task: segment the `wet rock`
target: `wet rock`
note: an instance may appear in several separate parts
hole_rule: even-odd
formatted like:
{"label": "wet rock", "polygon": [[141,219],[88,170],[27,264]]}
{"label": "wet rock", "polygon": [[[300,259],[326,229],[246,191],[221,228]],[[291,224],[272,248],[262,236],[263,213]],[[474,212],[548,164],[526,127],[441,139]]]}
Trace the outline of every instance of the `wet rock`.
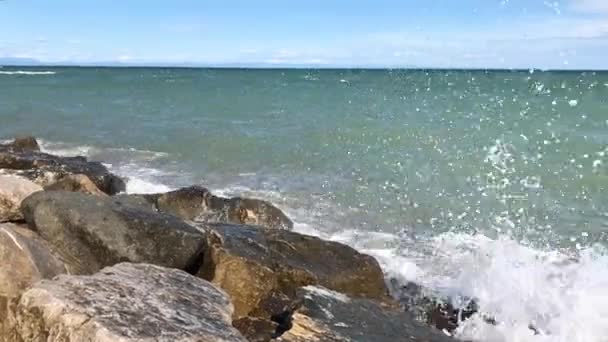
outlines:
{"label": "wet rock", "polygon": [[210,207],[208,198],[212,196],[210,192],[205,188],[198,186],[190,186],[192,187],[183,188],[165,193],[161,194],[147,195],[148,200],[153,200],[158,210],[172,214],[186,220],[194,220],[208,211],[213,211],[215,208]]}
{"label": "wet rock", "polygon": [[242,198],[237,197],[230,199],[214,196],[208,189],[198,186],[192,186],[161,194],[147,195],[148,199],[155,202],[158,210],[173,214],[183,219],[201,222],[218,222],[256,225],[278,229],[293,229],[293,222],[279,209],[270,203],[263,200]]}
{"label": "wet rock", "polygon": [[269,341],[274,337],[278,327],[278,323],[272,321],[268,319],[259,318],[253,317],[244,317],[233,322],[233,326],[250,342],[265,342]]}
{"label": "wet rock", "polygon": [[43,190],[43,188],[29,180],[21,177],[8,175],[0,175],[0,222],[15,221],[23,220],[23,216],[20,210],[21,203],[25,198],[34,193]]}
{"label": "wet rock", "polygon": [[291,315],[291,328],[274,341],[281,342],[302,342],[307,341],[328,342],[349,341],[400,342],[454,342],[455,340],[441,332],[416,321],[409,313],[365,299],[351,298],[343,294],[320,287],[309,286],[298,290],[298,296],[302,301],[302,305]]}
{"label": "wet rock", "polygon": [[74,175],[68,175],[62,178],[58,181],[52,184],[45,186],[44,189],[46,191],[60,191],[81,192],[83,193],[101,196],[107,196],[105,193],[98,189],[96,185],[85,175],[81,174]]}
{"label": "wet rock", "polygon": [[293,229],[293,222],[279,209],[268,202],[256,199],[252,199],[236,197],[229,200],[224,210],[225,210],[227,218],[227,222],[262,226],[270,228],[281,229]]}
{"label": "wet rock", "polygon": [[40,151],[40,147],[35,137],[29,136],[24,136],[22,137],[17,137],[12,143],[4,144],[0,145],[0,150],[8,150],[16,152],[36,152]]}
{"label": "wet rock", "polygon": [[66,272],[64,265],[49,248],[45,241],[36,236],[32,231],[10,223],[0,224],[0,336],[4,335],[6,327],[5,323],[7,315],[8,304],[10,300],[19,296],[23,291],[34,283],[42,279],[47,279]]}
{"label": "wet rock", "polygon": [[77,274],[91,274],[104,267],[127,261],[141,263],[146,263],[192,271],[198,269],[205,244],[205,238],[200,231],[171,215],[154,212],[137,207],[126,205],[115,199],[79,193],[60,191],[36,193],[23,201],[22,209],[25,219],[31,228],[37,231],[41,237],[48,241]]}
{"label": "wet rock", "polygon": [[107,268],[92,276],[60,276],[51,281],[45,280],[36,284],[22,295],[10,308],[10,333],[4,336],[4,341],[31,341],[35,342],[52,341],[75,342],[85,341],[98,342],[132,341],[187,342],[246,342],[245,338],[231,325],[232,306],[226,294],[209,283],[176,269],[169,269],[151,265],[122,263],[113,267]]}
{"label": "wet rock", "polygon": [[134,207],[138,207],[142,209],[149,210],[153,212],[157,212],[158,211],[156,207],[155,200],[154,198],[150,198],[149,195],[127,194],[120,194],[112,196],[112,199],[122,204]]}
{"label": "wet rock", "polygon": [[[461,305],[455,306],[450,298],[443,298],[429,289],[427,289],[420,285],[412,282],[408,282],[402,285],[398,283],[395,279],[391,279],[390,284],[392,294],[407,311],[413,314],[417,319],[437,328],[437,329],[452,332],[458,327],[460,323],[468,319],[479,311],[476,301],[471,299],[460,299]],[[496,323],[490,318],[486,318],[487,322],[492,324]]]}
{"label": "wet rock", "polygon": [[66,176],[76,174],[83,174],[90,178],[101,191],[111,195],[124,191],[126,187],[124,181],[117,176],[109,172],[105,166],[98,162],[89,162],[83,157],[61,157],[35,151],[15,151],[12,149],[0,149],[0,168],[4,174],[16,174],[27,178],[42,186],[46,186],[58,181]]}
{"label": "wet rock", "polygon": [[[200,228],[208,233],[208,247],[204,257],[204,263],[198,275],[218,285],[230,295],[235,306],[235,318],[240,318],[250,315],[266,318],[281,314],[279,307],[289,305],[289,298],[293,298],[296,289],[302,286],[317,284],[358,297],[388,300],[387,291],[382,271],[374,258],[360,253],[346,245],[288,231],[250,226],[223,224],[200,224]],[[281,297],[277,293],[287,296],[287,300],[273,300]]]}

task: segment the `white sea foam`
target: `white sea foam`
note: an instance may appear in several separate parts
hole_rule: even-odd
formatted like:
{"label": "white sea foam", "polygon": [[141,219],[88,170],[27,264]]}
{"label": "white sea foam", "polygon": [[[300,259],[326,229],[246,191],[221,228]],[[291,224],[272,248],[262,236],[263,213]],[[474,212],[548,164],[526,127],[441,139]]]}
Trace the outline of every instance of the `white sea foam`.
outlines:
{"label": "white sea foam", "polygon": [[[536,249],[506,237],[494,239],[481,235],[446,233],[435,237],[406,244],[407,248],[391,246],[403,239],[396,235],[372,232],[368,233],[346,230],[332,235],[316,230],[305,223],[295,223],[295,229],[302,233],[319,236],[348,244],[377,258],[388,277],[403,281],[414,281],[454,299],[465,297],[476,299],[483,315],[494,317],[498,323],[494,326],[487,323],[480,313],[461,325],[456,334],[459,339],[488,342],[603,342],[608,334],[608,256],[605,249],[599,247],[586,249],[572,255],[563,251]],[[528,327],[536,328],[536,333]]]}
{"label": "white sea foam", "polygon": [[[559,251],[540,251],[506,238],[495,240],[480,235],[444,234],[434,239],[432,243],[437,254],[431,258],[434,270],[421,281],[450,295],[459,294],[477,299],[481,310],[487,315],[495,317],[499,324],[495,326],[484,324],[480,316],[459,328],[458,337],[480,341],[559,341],[580,342],[604,341],[608,331],[608,257],[602,249],[590,249],[582,251],[575,261],[572,256]],[[533,325],[539,334],[535,335],[528,325]]]}
{"label": "white sea foam", "polygon": [[156,183],[149,181],[136,177],[129,177],[127,180],[126,189],[126,193],[135,194],[146,194],[166,192],[172,190],[172,188],[166,185]]}
{"label": "white sea foam", "polygon": [[42,139],[38,139],[39,144],[42,152],[64,157],[80,156],[84,156],[89,157],[93,149],[93,147],[85,145],[73,145],[62,143],[56,142],[52,142]]}
{"label": "white sea foam", "polygon": [[16,71],[1,71],[0,69],[0,75],[54,75],[57,73],[53,71],[24,71],[20,70]]}

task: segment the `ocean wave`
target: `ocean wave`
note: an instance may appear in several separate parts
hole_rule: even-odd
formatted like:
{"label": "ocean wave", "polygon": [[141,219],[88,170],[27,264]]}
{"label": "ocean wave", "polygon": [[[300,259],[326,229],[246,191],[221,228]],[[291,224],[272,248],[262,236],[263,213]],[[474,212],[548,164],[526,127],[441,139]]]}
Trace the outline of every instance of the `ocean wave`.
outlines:
{"label": "ocean wave", "polygon": [[[574,255],[565,251],[536,249],[506,237],[492,239],[480,234],[446,233],[425,240],[409,241],[407,237],[392,234],[346,230],[331,234],[314,229],[309,224],[295,223],[295,229],[304,234],[314,235],[347,244],[360,251],[374,256],[379,262],[388,278],[397,280],[403,284],[413,281],[433,290],[458,304],[458,299],[475,298],[480,311],[470,319],[462,323],[455,333],[455,337],[464,340],[491,342],[603,342],[608,332],[608,254],[602,246],[596,246],[580,250]],[[498,323],[494,325],[487,323],[486,317],[493,317]]]}
{"label": "ocean wave", "polygon": [[170,156],[168,153],[155,151],[137,149],[129,147],[125,148],[101,148],[88,145],[78,145],[61,142],[51,141],[42,139],[38,139],[42,151],[48,153],[65,157],[76,156],[94,157],[98,154],[112,153],[117,154],[127,154],[149,160],[161,158]]}
{"label": "ocean wave", "polygon": [[92,146],[84,145],[76,145],[59,142],[54,142],[41,139],[37,139],[39,144],[42,152],[64,157],[82,156],[89,157],[91,153],[94,148]]}
{"label": "ocean wave", "polygon": [[53,71],[24,71],[20,70],[14,71],[4,71],[0,70],[0,75],[54,75],[57,73]]}
{"label": "ocean wave", "polygon": [[127,179],[126,186],[126,193],[131,194],[150,194],[167,192],[173,190],[172,188],[166,185],[157,183],[153,181],[147,180],[141,177],[132,176]]}

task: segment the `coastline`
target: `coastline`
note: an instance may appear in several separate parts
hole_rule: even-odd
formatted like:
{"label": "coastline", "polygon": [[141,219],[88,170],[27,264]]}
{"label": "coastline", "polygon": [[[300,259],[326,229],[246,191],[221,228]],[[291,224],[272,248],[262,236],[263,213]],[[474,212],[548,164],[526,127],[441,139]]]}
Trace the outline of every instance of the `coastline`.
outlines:
{"label": "coastline", "polygon": [[[377,260],[345,245],[292,232],[293,222],[280,210],[268,202],[254,199],[219,197],[199,185],[164,193],[141,195],[125,195],[125,182],[112,174],[100,163],[90,162],[84,157],[61,157],[42,153],[35,138],[19,138],[15,142],[0,146],[4,213],[2,229],[10,239],[2,241],[1,251],[23,257],[10,259],[23,264],[1,267],[5,277],[19,277],[20,287],[4,289],[0,319],[4,339],[32,334],[26,324],[42,327],[35,334],[49,335],[66,329],[79,338],[90,334],[60,317],[52,322],[26,314],[32,310],[47,310],[32,304],[42,285],[55,301],[62,302],[54,291],[70,291],[72,277],[83,277],[95,287],[96,279],[115,269],[139,269],[136,264],[156,264],[164,269],[145,268],[144,274],[171,273],[170,269],[179,269],[205,282],[200,286],[216,286],[233,304],[223,304],[231,314],[231,324],[250,341],[305,341],[315,336],[334,341],[375,336],[380,341],[447,341],[446,332],[455,330],[461,320],[477,312],[473,301],[463,309],[452,307],[450,301],[432,297],[419,285],[387,282]],[[97,305],[94,301],[79,308],[79,313],[115,333],[126,333],[117,322],[104,322],[86,308]],[[169,316],[155,323],[169,330],[176,329]],[[351,325],[359,320],[375,329],[352,329]],[[118,310],[113,303],[99,303],[106,313]],[[6,271],[17,268],[31,270],[20,275]],[[183,328],[183,334],[210,333]],[[48,259],[55,260],[52,269],[48,269]],[[53,257],[39,258],[42,252]],[[403,337],[405,331],[414,338]],[[163,303],[155,303],[161,311]],[[144,328],[138,334],[148,334]]]}

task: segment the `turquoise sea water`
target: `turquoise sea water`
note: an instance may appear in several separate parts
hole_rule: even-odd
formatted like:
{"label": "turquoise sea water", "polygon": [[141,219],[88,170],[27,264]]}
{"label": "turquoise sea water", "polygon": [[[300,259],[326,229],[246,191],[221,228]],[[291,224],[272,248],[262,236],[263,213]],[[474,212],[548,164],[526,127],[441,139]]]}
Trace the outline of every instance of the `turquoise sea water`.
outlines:
{"label": "turquoise sea water", "polygon": [[[607,307],[608,256],[604,249],[608,241],[608,72],[577,72],[426,70],[287,70],[108,68],[5,68],[0,69],[0,138],[7,139],[17,134],[33,134],[43,139],[46,150],[66,154],[82,153],[105,162],[116,172],[130,178],[130,192],[147,192],[200,183],[218,192],[245,194],[270,199],[294,217],[299,230],[348,243],[378,257],[389,276],[420,281],[440,291],[480,298],[481,309],[503,319],[505,325],[491,328],[470,324],[459,334],[486,341],[600,341],[608,332],[608,311],[587,315],[592,304]],[[531,336],[526,327],[531,320],[546,331],[546,335]],[[589,328],[583,334],[579,324]]]}

